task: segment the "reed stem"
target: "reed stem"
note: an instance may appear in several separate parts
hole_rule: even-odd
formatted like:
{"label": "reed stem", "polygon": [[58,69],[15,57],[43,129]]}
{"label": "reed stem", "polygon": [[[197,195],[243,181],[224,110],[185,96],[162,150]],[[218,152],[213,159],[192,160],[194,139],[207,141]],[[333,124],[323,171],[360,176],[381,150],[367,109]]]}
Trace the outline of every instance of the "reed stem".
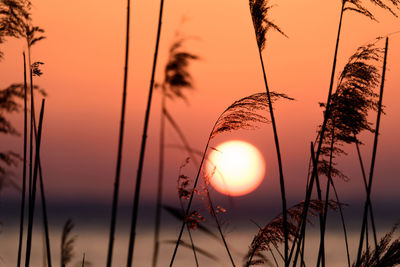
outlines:
{"label": "reed stem", "polygon": [[19,237],[18,250],[17,263],[17,267],[20,267],[21,265],[22,246],[23,240],[24,218],[25,214],[25,206],[26,184],[26,176],[27,154],[27,86],[26,61],[25,52],[23,52],[24,70],[24,130],[23,159],[23,163],[22,186],[21,198],[20,219],[20,226]]}
{"label": "reed stem", "polygon": [[281,155],[277,130],[271,99],[270,92],[267,81],[267,79],[263,59],[260,46],[258,50],[259,52],[259,56],[263,73],[263,76],[267,95],[272,126],[273,128],[274,138],[277,156],[278,161],[279,173],[280,187],[281,191],[282,211],[283,220],[284,236],[285,242],[284,246],[285,266],[289,266],[288,255],[288,244],[289,240],[288,236],[287,219],[287,207],[284,178]]}
{"label": "reed stem", "polygon": [[[387,59],[388,43],[388,37],[386,37],[385,51],[384,58],[381,84],[380,89],[377,118],[376,125],[374,141],[370,171],[367,192],[366,201],[364,205],[363,220],[361,230],[360,239],[357,256],[356,267],[360,266],[361,254],[363,245],[364,233],[366,226],[366,222],[368,218],[368,209],[371,204],[371,200],[370,198],[372,187],[373,177],[375,164],[378,141],[380,122],[381,115],[382,111],[382,104],[384,85],[385,78],[386,72]],[[379,257],[378,260],[379,262]]]}
{"label": "reed stem", "polygon": [[[323,123],[321,128],[317,151],[316,150],[315,162],[318,163],[321,149],[324,138],[326,127],[327,122],[330,116],[330,105],[333,88],[333,84],[336,68],[338,50],[340,38],[341,29],[344,10],[345,1],[343,1],[340,16],[337,36],[335,49],[332,69],[330,82],[327,101],[326,106]],[[305,203],[302,216],[301,229],[299,240],[300,243],[305,233],[305,228],[307,215],[313,187],[315,177],[317,176],[317,163],[313,167],[312,175],[310,181],[310,185],[306,193]],[[296,252],[296,256],[300,251],[300,246],[298,246]],[[293,247],[295,244],[293,242]],[[294,257],[297,258],[297,256]]]}
{"label": "reed stem", "polygon": [[158,26],[154,57],[151,78],[148,98],[146,111],[145,115],[144,126],[141,144],[137,175],[135,189],[132,211],[132,215],[130,236],[128,252],[127,267],[131,267],[132,265],[135,239],[136,235],[136,228],[138,213],[140,194],[140,190],[145,152],[148,126],[152,96],[153,91],[155,74],[158,54],[162,23],[163,10],[164,4],[164,0],[161,0],[160,6]]}
{"label": "reed stem", "polygon": [[128,67],[129,53],[129,49],[130,17],[130,0],[127,0],[127,12],[125,50],[125,58],[124,71],[123,86],[122,103],[120,124],[118,146],[117,158],[116,167],[116,172],[114,184],[114,188],[112,206],[110,227],[109,242],[107,256],[107,267],[111,267],[112,263],[113,250],[114,244],[114,239],[115,233],[118,202],[120,179],[120,174],[122,158],[122,153],[124,133],[125,117],[126,104],[127,86]]}
{"label": "reed stem", "polygon": [[43,98],[40,114],[38,130],[38,134],[36,142],[36,146],[35,163],[33,175],[32,186],[32,193],[31,200],[29,204],[29,211],[30,209],[29,216],[28,224],[27,241],[25,267],[29,267],[30,265],[31,248],[32,238],[33,220],[34,216],[34,212],[36,193],[36,187],[38,171],[39,167],[40,149],[42,130],[42,126],[44,110],[45,101]]}
{"label": "reed stem", "polygon": [[161,214],[163,183],[164,162],[165,134],[165,119],[164,110],[166,107],[166,101],[165,90],[164,86],[162,87],[161,104],[160,130],[159,151],[159,158],[158,179],[157,192],[156,209],[155,220],[154,243],[154,247],[152,265],[154,267],[156,267],[157,263],[158,256],[159,250],[159,236],[160,232]]}

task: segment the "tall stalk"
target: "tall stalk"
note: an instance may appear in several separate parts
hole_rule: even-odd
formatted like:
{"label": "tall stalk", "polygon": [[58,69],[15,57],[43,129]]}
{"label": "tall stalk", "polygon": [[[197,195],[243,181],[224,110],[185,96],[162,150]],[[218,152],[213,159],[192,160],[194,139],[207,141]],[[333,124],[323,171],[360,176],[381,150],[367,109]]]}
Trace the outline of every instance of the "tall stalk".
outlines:
{"label": "tall stalk", "polygon": [[[211,133],[210,135],[204,150],[200,164],[195,180],[193,187],[193,189],[190,195],[189,201],[187,205],[185,213],[185,218],[189,214],[194,195],[194,190],[196,189],[200,175],[201,170],[204,162],[207,150],[208,150],[209,144],[211,140]],[[183,232],[186,223],[184,219],[183,221],[174,250],[169,266],[172,267],[174,262]],[[214,129],[216,125],[216,123],[213,128],[214,131]]]}
{"label": "tall stalk", "polygon": [[136,228],[138,212],[140,195],[140,188],[141,184],[143,167],[147,135],[152,96],[153,91],[155,74],[158,54],[160,38],[161,34],[162,18],[163,12],[164,0],[161,0],[160,6],[158,26],[154,57],[148,98],[145,116],[143,132],[140,151],[138,167],[136,181],[134,197],[133,202],[132,212],[131,227],[129,244],[127,262],[127,267],[131,267],[132,265],[135,239],[136,235]]}
{"label": "tall stalk", "polygon": [[[363,180],[366,192],[367,194],[368,190],[368,184],[365,171],[363,162],[359,146],[358,142],[356,142],[356,148],[360,164],[361,172],[362,172]],[[373,235],[375,247],[375,249],[378,245],[377,236],[375,223],[374,218],[373,208],[372,205],[369,205],[369,213],[371,222],[371,226],[373,231]],[[366,245],[368,248],[368,227],[366,224]]]}
{"label": "tall stalk", "polygon": [[122,158],[123,139],[124,135],[125,115],[126,104],[127,84],[128,69],[129,51],[129,44],[130,22],[130,0],[127,0],[127,10],[126,29],[125,52],[124,78],[123,83],[122,103],[120,124],[118,146],[116,169],[112,207],[110,229],[108,250],[107,259],[107,267],[111,267],[112,263],[112,259],[115,233],[116,222],[118,203],[119,190],[120,178],[120,173]]}
{"label": "tall stalk", "polygon": [[288,244],[289,244],[287,224],[287,207],[284,178],[281,155],[277,130],[271,99],[270,92],[267,81],[264,64],[261,51],[261,48],[259,48],[259,55],[262,68],[266,91],[268,99],[268,102],[271,119],[274,136],[275,146],[277,155],[279,171],[279,177],[281,193],[282,209],[283,220],[284,234],[285,242],[284,246],[284,250],[285,266],[289,266],[288,257]]}
{"label": "tall stalk", "polygon": [[[45,236],[44,238],[45,242],[47,261],[48,267],[52,267],[51,258],[51,250],[49,233],[48,220],[47,210],[46,205],[46,201],[44,187],[43,177],[40,158],[39,156],[38,161],[39,183],[41,196],[42,212],[44,228],[44,232]],[[32,125],[31,130],[32,130],[35,143],[36,144],[38,136],[38,134],[36,128],[36,122],[34,105],[31,101],[32,108],[31,106],[31,115]],[[33,99],[33,88],[34,90],[33,81],[33,72],[31,66],[30,69],[31,92],[31,99]],[[32,143],[31,148],[33,148],[33,144]],[[31,212],[31,210],[28,211]]]}
{"label": "tall stalk", "polygon": [[40,114],[38,129],[38,133],[36,143],[35,166],[34,166],[32,186],[32,193],[31,198],[29,204],[29,215],[28,224],[27,241],[26,252],[25,267],[29,267],[30,266],[30,262],[32,237],[33,221],[34,217],[34,212],[36,193],[36,185],[39,166],[40,150],[41,139],[42,131],[42,126],[44,110],[45,101],[43,98]]}
{"label": "tall stalk", "polygon": [[267,14],[271,6],[267,6],[267,0],[249,0],[250,11],[251,15],[255,32],[259,55],[260,60],[263,73],[263,77],[265,85],[267,96],[267,102],[269,106],[269,111],[273,130],[275,146],[277,155],[278,164],[282,206],[282,210],[284,234],[284,251],[285,265],[286,267],[289,265],[288,256],[289,244],[287,224],[287,206],[285,188],[283,169],[280,149],[277,128],[275,120],[269,88],[267,80],[265,68],[263,59],[262,54],[262,50],[264,49],[266,41],[266,34],[268,29],[272,28],[276,30],[280,33],[286,36],[277,25],[267,19]]}
{"label": "tall stalk", "polygon": [[[165,118],[164,111],[166,107],[166,102],[165,89],[162,85],[161,104],[160,130],[159,151],[159,157],[158,180],[157,192],[156,209],[155,221],[154,244],[154,249],[153,253],[152,266],[155,267],[157,263],[159,248],[159,238],[161,218],[162,201],[163,185],[164,160],[165,136]],[[197,262],[197,258],[195,253],[196,264]]]}
{"label": "tall stalk", "polygon": [[323,218],[321,228],[320,245],[318,259],[317,266],[321,266],[325,267],[325,237],[326,225],[328,209],[328,205],[330,189],[331,182],[332,176],[331,177],[332,170],[333,158],[334,140],[335,138],[334,127],[332,127],[332,138],[330,147],[329,164],[326,189],[325,196],[325,204],[323,213]]}
{"label": "tall stalk", "polygon": [[24,130],[23,159],[23,163],[22,186],[21,198],[20,221],[20,226],[19,237],[18,250],[17,263],[17,267],[21,267],[21,264],[22,244],[23,238],[24,218],[25,212],[25,206],[26,184],[26,174],[27,152],[27,88],[26,61],[25,52],[23,52],[24,70]]}
{"label": "tall stalk", "polygon": [[[326,109],[324,114],[324,118],[320,133],[318,145],[315,157],[316,164],[313,165],[313,168],[309,186],[306,193],[305,204],[302,216],[303,217],[302,222],[301,230],[299,240],[299,245],[305,233],[305,227],[306,223],[305,223],[308,212],[309,202],[310,201],[313,188],[314,180],[317,175],[317,167],[319,159],[321,149],[324,138],[327,122],[329,117],[331,97],[332,95],[333,84],[336,68],[338,50],[340,38],[341,29],[343,16],[344,11],[345,1],[342,1],[342,5],[341,10],[337,36],[335,50],[334,54],[333,63],[327,100],[326,105]],[[295,259],[297,256],[300,251],[300,246],[298,246],[296,252]],[[294,266],[297,264],[294,262]],[[293,247],[295,244],[293,242]]]}
{"label": "tall stalk", "polygon": [[364,235],[365,230],[366,226],[366,222],[368,218],[368,209],[371,204],[370,195],[371,193],[373,177],[375,164],[378,141],[380,122],[381,115],[382,111],[382,104],[384,85],[385,78],[386,72],[387,59],[388,43],[388,37],[386,37],[385,51],[384,58],[382,76],[378,106],[378,110],[373,148],[371,163],[367,192],[366,201],[364,205],[363,219],[358,250],[357,256],[356,267],[360,266],[360,264]]}

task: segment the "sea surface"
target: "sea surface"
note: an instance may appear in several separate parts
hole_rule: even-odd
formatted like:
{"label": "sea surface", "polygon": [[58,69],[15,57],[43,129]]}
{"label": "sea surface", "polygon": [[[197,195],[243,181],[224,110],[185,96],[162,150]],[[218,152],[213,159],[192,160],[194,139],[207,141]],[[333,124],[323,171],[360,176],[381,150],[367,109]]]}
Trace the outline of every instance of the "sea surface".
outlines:
{"label": "sea surface", "polygon": [[[108,241],[108,231],[87,227],[73,229],[72,235],[75,239],[73,247],[73,258],[69,266],[82,266],[83,253],[87,262],[86,266],[105,266]],[[197,230],[192,234],[196,246],[209,252],[216,256],[216,261],[198,253],[199,266],[232,266],[224,247],[220,241],[201,233]],[[342,231],[328,231],[326,237],[326,256],[327,266],[338,267],[347,266],[345,246]],[[151,266],[151,262],[153,250],[153,235],[151,229],[145,229],[137,233],[134,258],[134,266]],[[237,230],[226,234],[227,239],[236,265],[240,266],[243,262],[243,258],[256,231],[245,230]],[[1,233],[0,254],[0,266],[16,266],[18,229],[14,227]],[[168,266],[174,247],[169,241],[176,240],[178,229],[171,229],[161,231],[161,245],[158,266]],[[113,266],[126,266],[126,260],[129,235],[129,231],[116,234]],[[31,261],[31,266],[46,266],[43,262],[45,257],[43,248],[44,242],[42,231],[34,231]],[[305,259],[308,266],[314,266],[319,244],[319,233],[313,229],[307,237],[307,251]],[[180,246],[174,266],[195,266],[193,252],[188,248]],[[61,231],[51,230],[51,245],[53,265],[60,266],[60,251]],[[351,256],[354,261],[359,235],[354,231],[349,234]],[[183,238],[188,242],[187,233]],[[268,254],[268,258],[272,261],[272,257]]]}
{"label": "sea surface", "polygon": [[[74,238],[73,247],[73,258],[67,266],[73,267],[82,266],[82,259],[85,254],[86,266],[105,267],[109,236],[109,207],[98,205],[84,206],[74,205],[70,206],[50,205],[49,210],[51,253],[53,266],[60,266],[61,237],[63,226],[68,218],[72,218],[74,225],[69,238]],[[255,216],[250,219],[248,215],[240,215],[246,212],[241,210],[238,216],[218,215],[222,223],[222,228],[236,265],[241,266],[254,236],[258,231],[258,225],[264,225],[264,218],[272,218],[272,215],[258,213],[259,217]],[[0,211],[0,267],[16,267],[18,246],[19,226],[19,210],[18,205],[8,205],[3,206]],[[206,251],[217,258],[211,259],[201,253],[197,253],[199,266],[213,267],[232,266],[214,223],[211,218],[207,218],[205,224],[217,237],[211,236],[198,229],[192,232],[194,242],[197,247]],[[134,266],[143,267],[151,266],[154,240],[154,212],[149,208],[143,208],[142,211],[150,210],[146,213],[140,213],[136,237],[134,259]],[[333,267],[340,267],[347,266],[346,253],[342,227],[338,215],[333,213],[328,219],[328,226],[326,236],[326,266]],[[163,210],[160,238],[161,243],[158,266],[169,266],[175,243],[182,223]],[[130,207],[121,207],[119,213],[113,258],[113,267],[125,267],[130,231]],[[31,261],[31,267],[45,267],[44,240],[41,212],[38,208],[34,225]],[[351,261],[355,261],[361,225],[359,209],[347,209],[346,213]],[[315,226],[309,226],[307,232],[305,261],[308,266],[315,266],[319,245],[319,229],[317,220],[313,219]],[[398,212],[389,213],[377,208],[376,217],[376,222],[378,229],[378,238],[382,237],[386,232],[390,231],[393,224],[398,218]],[[192,250],[184,246],[180,246],[173,266],[181,267],[196,266]],[[184,231],[183,240],[189,244],[188,231]],[[272,264],[267,266],[275,266],[271,255],[267,254]],[[24,229],[24,245],[26,241],[26,227]],[[249,209],[248,214],[258,214]],[[275,251],[275,257],[280,257]]]}

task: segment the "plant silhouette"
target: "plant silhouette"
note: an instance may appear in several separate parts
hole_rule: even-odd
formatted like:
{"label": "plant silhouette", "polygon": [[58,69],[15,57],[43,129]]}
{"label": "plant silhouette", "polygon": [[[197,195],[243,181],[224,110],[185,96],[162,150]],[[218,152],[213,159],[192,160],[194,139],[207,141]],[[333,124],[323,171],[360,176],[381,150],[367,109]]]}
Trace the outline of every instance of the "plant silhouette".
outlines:
{"label": "plant silhouette", "polygon": [[[160,132],[159,155],[158,177],[155,222],[154,250],[152,264],[155,267],[157,263],[160,242],[159,239],[161,218],[162,200],[164,163],[165,135],[165,124],[167,117],[167,103],[166,98],[173,99],[179,98],[187,101],[187,99],[184,92],[189,89],[193,89],[192,77],[188,70],[189,63],[194,60],[198,60],[198,56],[191,53],[187,52],[182,48],[185,38],[176,34],[176,39],[170,47],[168,60],[164,72],[164,81],[160,84],[161,94],[161,109]],[[171,119],[173,118],[169,115]]]}
{"label": "plant silhouette", "polygon": [[[274,113],[270,91],[267,80],[266,72],[262,55],[262,52],[265,47],[266,41],[266,35],[269,29],[274,29],[286,37],[286,34],[274,23],[268,19],[268,13],[272,6],[268,6],[268,0],[249,0],[250,11],[252,18],[254,28],[257,42],[260,61],[262,69],[269,109],[273,131],[278,163],[281,194],[282,209],[283,215],[283,223],[286,227],[287,220],[287,216],[286,212],[287,208],[285,186],[284,179],[283,166],[276,123]],[[288,232],[284,226],[285,238],[284,254],[285,260],[285,266],[288,266]]]}

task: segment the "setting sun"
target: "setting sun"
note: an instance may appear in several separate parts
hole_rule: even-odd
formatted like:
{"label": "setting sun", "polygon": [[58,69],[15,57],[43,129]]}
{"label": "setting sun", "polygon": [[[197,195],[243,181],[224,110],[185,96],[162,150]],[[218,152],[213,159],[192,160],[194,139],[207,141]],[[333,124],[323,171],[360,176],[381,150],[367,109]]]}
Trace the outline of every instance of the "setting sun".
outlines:
{"label": "setting sun", "polygon": [[265,171],[265,163],[261,154],[257,148],[247,142],[236,140],[225,142],[217,146],[215,150],[211,152],[208,158],[207,169],[208,174],[213,174],[209,181],[216,190],[224,194],[235,196],[245,195],[256,189],[263,180]]}

